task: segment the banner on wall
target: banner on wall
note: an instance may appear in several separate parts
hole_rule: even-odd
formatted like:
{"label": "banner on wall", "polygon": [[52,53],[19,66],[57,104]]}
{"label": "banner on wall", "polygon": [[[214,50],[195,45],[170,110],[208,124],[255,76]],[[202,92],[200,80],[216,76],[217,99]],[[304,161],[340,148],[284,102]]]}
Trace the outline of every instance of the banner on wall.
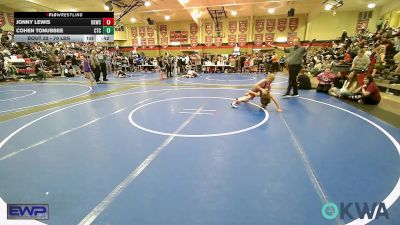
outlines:
{"label": "banner on wall", "polygon": [[242,33],[247,32],[247,21],[239,21],[239,31]]}
{"label": "banner on wall", "polygon": [[298,26],[299,19],[297,18],[290,18],[289,21],[289,28],[292,32],[293,31],[297,30]]}
{"label": "banner on wall", "polygon": [[13,26],[14,26],[14,14],[12,13],[7,13],[8,20],[10,25]]}
{"label": "banner on wall", "polygon": [[167,36],[168,32],[167,27],[167,25],[160,25],[159,29],[160,33],[163,37]]}
{"label": "banner on wall", "polygon": [[205,36],[205,44],[208,48],[209,47],[212,45],[212,36]]}
{"label": "banner on wall", "polygon": [[287,43],[292,43],[294,38],[298,37],[297,36],[297,32],[288,32]]}
{"label": "banner on wall", "polygon": [[261,32],[264,30],[265,20],[256,20],[255,25],[255,30],[260,33]]}
{"label": "banner on wall", "polygon": [[136,38],[132,38],[132,43],[133,47],[138,47],[139,45],[138,39]]}
{"label": "banner on wall", "polygon": [[233,34],[236,33],[237,29],[237,21],[229,21],[229,25],[228,26],[229,32]]}
{"label": "banner on wall", "polygon": [[356,28],[356,32],[358,32],[362,30],[362,29],[366,29],[368,28],[368,24],[369,20],[367,19],[365,20],[357,20]]}
{"label": "banner on wall", "polygon": [[198,25],[195,23],[191,23],[190,26],[190,34],[192,35],[196,35],[198,31]]}
{"label": "banner on wall", "polygon": [[145,37],[146,36],[145,27],[139,27],[139,33],[140,37]]}
{"label": "banner on wall", "polygon": [[153,37],[154,35],[154,31],[153,27],[147,27],[147,36],[149,37]]}
{"label": "banner on wall", "polygon": [[239,34],[238,37],[238,41],[240,46],[242,46],[246,45],[247,41],[247,34]]}
{"label": "banner on wall", "polygon": [[286,29],[287,19],[285,18],[280,18],[282,19],[278,19],[277,29],[281,32],[282,32]]}
{"label": "banner on wall", "polygon": [[144,48],[146,48],[147,44],[146,38],[141,38],[141,42],[139,43],[141,43],[141,47]]}
{"label": "banner on wall", "polygon": [[137,36],[137,27],[131,27],[131,34],[133,38],[136,38]]}
{"label": "banner on wall", "polygon": [[161,37],[160,40],[160,45],[164,48],[168,47],[168,37]]}
{"label": "banner on wall", "polygon": [[205,32],[206,34],[211,35],[212,33],[212,24],[210,23],[205,23]]}
{"label": "banner on wall", "polygon": [[150,46],[148,47],[152,49],[153,47],[154,49],[155,43],[154,38],[148,38],[148,44],[146,45]]}
{"label": "banner on wall", "polygon": [[274,33],[267,33],[265,36],[265,40],[266,44],[272,44],[274,41]]}
{"label": "banner on wall", "polygon": [[263,34],[255,34],[254,40],[254,44],[257,46],[258,46],[262,45],[263,41]]}
{"label": "banner on wall", "polygon": [[275,30],[276,20],[277,19],[267,19],[266,30],[269,32],[271,32]]}
{"label": "banner on wall", "polygon": [[192,47],[196,47],[198,44],[198,37],[196,36],[190,36],[190,43]]}
{"label": "banner on wall", "polygon": [[215,37],[214,40],[214,45],[218,47],[220,47],[222,44],[222,37]]}
{"label": "banner on wall", "polygon": [[237,41],[236,40],[236,35],[228,35],[228,44],[233,47],[234,46],[235,46]]}
{"label": "banner on wall", "polygon": [[0,27],[4,26],[6,24],[5,17],[3,12],[0,12]]}

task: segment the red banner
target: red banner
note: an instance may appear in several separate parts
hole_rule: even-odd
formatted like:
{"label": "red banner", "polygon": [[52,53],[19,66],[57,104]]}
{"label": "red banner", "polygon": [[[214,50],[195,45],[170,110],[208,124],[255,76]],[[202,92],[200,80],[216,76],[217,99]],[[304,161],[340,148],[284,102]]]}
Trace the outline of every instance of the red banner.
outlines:
{"label": "red banner", "polygon": [[292,32],[293,31],[297,30],[298,26],[299,19],[297,18],[290,18],[289,21],[289,28]]}
{"label": "red banner", "polygon": [[145,27],[139,27],[139,33],[140,37],[145,37],[146,36]]}
{"label": "red banner", "polygon": [[256,46],[258,46],[262,45],[263,41],[263,34],[255,34],[254,42]]}
{"label": "red banner", "polygon": [[196,36],[190,36],[190,43],[192,47],[196,47],[198,44],[198,37]]}
{"label": "red banner", "polygon": [[161,37],[160,40],[160,45],[164,48],[168,47],[168,37]]}
{"label": "red banner", "polygon": [[255,30],[260,33],[261,32],[264,30],[265,20],[256,20],[255,23]]}
{"label": "red banner", "polygon": [[4,13],[0,11],[0,27],[4,26],[6,22],[5,19]]}
{"label": "red banner", "polygon": [[247,34],[239,34],[238,37],[238,41],[240,46],[242,46],[246,45],[247,41]]}
{"label": "red banner", "polygon": [[367,29],[369,20],[367,19],[365,20],[357,20],[356,28],[356,32],[358,32],[362,30],[363,29]]}
{"label": "red banner", "polygon": [[141,47],[144,48],[147,46],[146,38],[141,38]]}
{"label": "red banner", "polygon": [[237,29],[237,21],[229,21],[229,27],[228,25],[229,32],[233,34],[236,33]]}
{"label": "red banner", "polygon": [[136,38],[137,36],[137,27],[131,27],[131,34],[133,38]]}
{"label": "red banner", "polygon": [[148,38],[148,44],[149,48],[152,48],[150,49],[154,48],[155,44],[154,38]]}
{"label": "red banner", "polygon": [[239,21],[239,30],[242,34],[243,33],[247,32],[247,21]]}
{"label": "red banner", "polygon": [[276,19],[267,19],[266,30],[269,32],[271,32],[275,30]]}
{"label": "red banner", "polygon": [[214,40],[214,45],[218,47],[220,47],[222,44],[222,37],[215,37]]}
{"label": "red banner", "polygon": [[10,25],[13,26],[14,26],[14,13],[7,13],[8,20]]}
{"label": "red banner", "polygon": [[265,40],[266,44],[272,44],[274,41],[274,33],[267,33],[265,36]]}
{"label": "red banner", "polygon": [[205,36],[205,44],[208,48],[209,47],[212,45],[212,36]]}
{"label": "red banner", "polygon": [[191,23],[190,26],[190,34],[195,35],[197,34],[198,30],[198,25],[195,23]]}
{"label": "red banner", "polygon": [[228,35],[228,44],[233,47],[234,46],[235,46],[237,41],[236,40],[236,35]]}
{"label": "red banner", "polygon": [[153,37],[154,35],[154,31],[153,27],[147,27],[147,36],[149,37]]}
{"label": "red banner", "polygon": [[290,44],[292,43],[294,38],[297,37],[297,32],[288,32],[287,43],[291,43]]}
{"label": "red banner", "polygon": [[206,34],[211,35],[212,33],[212,24],[210,23],[205,23],[205,32]]}
{"label": "red banner", "polygon": [[287,19],[288,18],[280,18],[282,19],[278,19],[277,29],[281,32],[282,32],[286,29]]}
{"label": "red banner", "polygon": [[168,32],[167,27],[167,25],[160,25],[159,30],[161,35],[164,37],[166,36]]}
{"label": "red banner", "polygon": [[139,46],[139,42],[137,38],[133,38],[132,41],[133,48],[134,47],[138,47]]}

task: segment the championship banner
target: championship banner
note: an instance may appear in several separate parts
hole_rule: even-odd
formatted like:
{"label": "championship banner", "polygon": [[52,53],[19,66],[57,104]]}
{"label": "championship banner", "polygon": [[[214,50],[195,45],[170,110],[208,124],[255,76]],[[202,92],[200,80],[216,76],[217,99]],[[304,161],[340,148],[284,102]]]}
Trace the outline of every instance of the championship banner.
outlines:
{"label": "championship banner", "polygon": [[233,47],[234,46],[235,46],[237,41],[236,40],[236,35],[228,35],[228,44]]}
{"label": "championship banner", "polygon": [[286,29],[287,19],[285,18],[280,18],[282,19],[278,19],[277,29],[281,32],[282,32]]}
{"label": "championship banner", "polygon": [[192,35],[196,35],[198,31],[198,25],[195,23],[191,23],[190,26],[190,34]]}
{"label": "championship banner", "polygon": [[265,36],[265,40],[266,44],[272,44],[274,41],[274,33],[267,33]]}
{"label": "championship banner", "polygon": [[137,27],[131,27],[131,34],[133,38],[136,38],[137,36]]}
{"label": "championship banner", "polygon": [[275,30],[276,19],[267,19],[266,30],[271,33],[271,32]]}
{"label": "championship banner", "polygon": [[298,26],[299,19],[297,18],[290,18],[289,21],[289,28],[292,32],[293,31],[297,30]]}
{"label": "championship banner", "polygon": [[229,21],[229,27],[228,25],[229,32],[233,34],[236,33],[237,29],[237,21]]}
{"label": "championship banner", "polygon": [[294,38],[298,37],[297,36],[297,32],[288,32],[287,43],[292,43]]}
{"label": "championship banner", "polygon": [[238,37],[238,41],[240,46],[242,46],[246,45],[247,41],[247,34],[239,34]]}
{"label": "championship banner", "polygon": [[363,29],[367,29],[369,20],[367,19],[365,20],[357,20],[356,28],[356,32],[358,32],[362,30]]}
{"label": "championship banner", "polygon": [[212,36],[205,36],[205,44],[208,48],[209,47],[212,45]]}
{"label": "championship banner", "polygon": [[160,33],[163,37],[167,36],[168,30],[167,29],[167,25],[160,25],[159,29]]}
{"label": "championship banner", "polygon": [[146,35],[145,31],[145,27],[139,27],[139,33],[140,37],[145,37]]}
{"label": "championship banner", "polygon": [[146,38],[141,38],[141,46],[142,48],[146,48],[147,45]]}
{"label": "championship banner", "polygon": [[205,32],[206,34],[211,35],[212,33],[212,24],[210,23],[205,23]]}
{"label": "championship banner", "polygon": [[255,23],[255,30],[259,33],[263,31],[264,30],[265,20],[256,20]]}
{"label": "championship banner", "polygon": [[147,36],[149,37],[153,37],[154,35],[154,31],[153,27],[147,27]]}
{"label": "championship banner", "polygon": [[10,25],[13,26],[14,26],[14,14],[12,13],[7,13],[8,20]]}
{"label": "championship banner", "polygon": [[148,44],[146,45],[150,46],[148,47],[152,49],[152,47],[153,49],[155,45],[154,38],[148,38]]}
{"label": "championship banner", "polygon": [[134,47],[138,47],[139,46],[139,42],[137,38],[133,38],[132,41],[133,48]]}
{"label": "championship banner", "polygon": [[196,36],[190,36],[190,43],[192,47],[196,47],[198,44],[198,37]]}
{"label": "championship banner", "polygon": [[[0,27],[4,26],[6,24],[5,17],[3,12],[0,12]],[[13,23],[12,25],[14,25]]]}
{"label": "championship banner", "polygon": [[256,46],[258,46],[262,45],[263,41],[263,34],[255,34],[254,42]]}
{"label": "championship banner", "polygon": [[239,21],[239,30],[242,34],[243,33],[247,32],[247,21]]}
{"label": "championship banner", "polygon": [[215,37],[214,40],[214,45],[218,47],[220,47],[222,44],[222,37]]}
{"label": "championship banner", "polygon": [[168,37],[161,37],[160,40],[160,45],[164,48],[168,47]]}

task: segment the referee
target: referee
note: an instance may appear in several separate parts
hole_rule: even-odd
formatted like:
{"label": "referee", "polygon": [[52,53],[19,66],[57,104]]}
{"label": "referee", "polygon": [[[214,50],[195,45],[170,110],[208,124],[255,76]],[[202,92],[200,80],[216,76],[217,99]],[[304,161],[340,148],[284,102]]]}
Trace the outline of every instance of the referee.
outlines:
{"label": "referee", "polygon": [[[287,58],[289,74],[289,80],[288,87],[286,93],[282,96],[285,98],[292,96],[293,97],[298,97],[299,95],[298,93],[297,76],[302,67],[302,64],[303,56],[306,52],[311,43],[306,47],[302,47],[298,44],[300,44],[300,39],[297,37],[293,39],[293,46],[288,48],[273,46],[275,45],[269,44],[273,47],[281,50],[285,52],[285,53],[289,53]],[[293,93],[294,94],[290,95],[290,92],[293,87]]]}

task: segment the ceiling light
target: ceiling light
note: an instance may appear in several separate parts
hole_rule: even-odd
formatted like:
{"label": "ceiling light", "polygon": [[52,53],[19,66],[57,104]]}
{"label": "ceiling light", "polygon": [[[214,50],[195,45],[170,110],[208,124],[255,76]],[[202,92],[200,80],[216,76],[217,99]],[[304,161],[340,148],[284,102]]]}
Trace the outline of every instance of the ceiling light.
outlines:
{"label": "ceiling light", "polygon": [[170,20],[170,16],[167,15],[163,18],[166,20]]}
{"label": "ceiling light", "polygon": [[371,9],[375,7],[377,5],[374,3],[369,3],[367,7]]}
{"label": "ceiling light", "polygon": [[232,12],[231,10],[231,15],[234,16],[238,15],[237,14],[237,11],[233,10]]}
{"label": "ceiling light", "polygon": [[133,18],[133,16],[130,20],[132,23],[136,22],[136,18]]}
{"label": "ceiling light", "polygon": [[151,3],[150,1],[146,1],[144,4],[144,6],[148,7],[152,4]]}
{"label": "ceiling light", "polygon": [[71,8],[70,11],[73,12],[77,12],[77,9],[75,8]]}
{"label": "ceiling light", "polygon": [[325,5],[324,9],[328,11],[332,9],[333,7],[333,5],[328,4],[326,5]]}
{"label": "ceiling light", "polygon": [[109,6],[105,5],[104,8],[105,10],[109,11],[110,7],[109,9]]}
{"label": "ceiling light", "polygon": [[268,11],[268,13],[273,14],[275,12],[275,8],[269,8]]}
{"label": "ceiling light", "polygon": [[181,0],[179,1],[183,4],[185,4],[189,3],[189,0]]}

